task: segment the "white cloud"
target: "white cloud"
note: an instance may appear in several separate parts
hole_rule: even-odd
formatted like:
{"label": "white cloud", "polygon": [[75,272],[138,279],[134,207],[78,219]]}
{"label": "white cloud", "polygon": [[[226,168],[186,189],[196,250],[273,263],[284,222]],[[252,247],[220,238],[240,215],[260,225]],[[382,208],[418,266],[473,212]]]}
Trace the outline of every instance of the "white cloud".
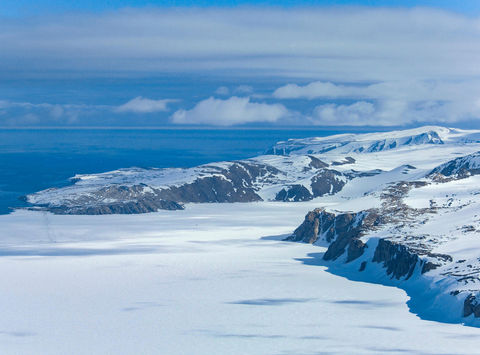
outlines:
{"label": "white cloud", "polygon": [[[312,121],[321,122],[331,116],[358,123],[356,117],[368,117],[379,124],[406,124],[414,122],[455,122],[480,118],[480,19],[427,8],[410,9],[369,7],[265,8],[184,8],[132,9],[93,14],[82,14],[14,19],[0,22],[0,77],[34,76],[39,78],[62,77],[73,74],[85,77],[106,74],[123,77],[195,72],[213,76],[226,75],[247,78],[270,77],[291,83],[274,90],[273,97],[278,99],[341,100],[343,104],[320,108],[311,113]],[[169,102],[138,97],[117,108],[106,108],[108,112],[131,112],[137,114],[166,111]],[[176,112],[174,120],[224,124],[235,122],[253,122],[243,119],[228,119],[232,114],[214,118],[200,117],[200,109],[214,103],[207,100],[202,106]],[[30,106],[24,103],[23,110],[49,110],[53,119],[60,119],[69,113],[76,114],[97,108],[66,106],[48,108],[40,105]],[[216,94],[226,97],[233,95],[254,97],[250,86],[244,85],[236,87],[218,87]],[[359,111],[358,101],[373,105],[374,112],[366,116]],[[313,82],[305,85],[297,85],[306,79]]]}
{"label": "white cloud", "polygon": [[307,99],[326,98],[336,98],[352,96],[352,89],[342,85],[337,85],[330,82],[326,82],[316,81],[303,86],[295,84],[288,84],[278,88],[273,92],[273,97],[280,99],[296,99],[303,98]]}
{"label": "white cloud", "polygon": [[4,100],[0,100],[0,114],[2,118],[0,125],[33,124],[48,124],[52,125],[73,124],[82,124],[85,122],[97,124],[105,124],[105,122],[116,124],[116,122],[125,122],[123,113],[131,113],[138,116],[143,114],[168,111],[168,103],[178,101],[173,99],[155,100],[144,98],[139,96],[120,106],[105,105],[77,104],[62,104],[42,103],[20,102]]}
{"label": "white cloud", "polygon": [[375,106],[371,103],[362,101],[349,105],[326,104],[318,106],[314,109],[313,120],[314,123],[329,125],[359,125],[368,124],[372,119],[375,112]]}
{"label": "white cloud", "polygon": [[221,86],[216,89],[215,94],[223,96],[228,96],[230,93],[230,91],[228,87],[224,86]]}
{"label": "white cloud", "polygon": [[97,115],[104,116],[116,108],[115,107],[106,105],[69,104],[34,103],[26,102],[19,102],[4,100],[0,100],[0,106],[2,118],[0,125],[20,125],[47,124],[57,125],[78,123],[80,119]]}
{"label": "white cloud", "polygon": [[337,84],[330,82],[315,81],[306,85],[288,84],[280,87],[275,90],[272,96],[279,99],[340,99],[344,98],[371,99],[396,99],[408,101],[431,100],[443,100],[460,97],[471,96],[479,97],[480,81],[476,78],[469,78],[461,81],[457,80],[435,79],[437,80],[421,80],[407,79],[391,81],[384,81],[371,84]]}
{"label": "white cloud", "polygon": [[[339,84],[317,81],[306,85],[288,84],[278,88],[273,92],[273,97],[280,99],[336,100],[367,101],[375,106],[375,114],[371,113],[367,116],[372,120],[364,122],[370,124],[396,125],[409,124],[415,122],[427,122],[450,123],[480,118],[480,80],[474,79],[456,80],[401,80],[380,82],[372,84]],[[351,117],[344,112],[346,106],[338,105],[330,106],[326,105],[325,108],[330,108],[325,112],[340,111],[335,114],[347,121],[347,116]],[[314,113],[317,118],[327,119],[327,113],[319,116]],[[361,122],[354,119],[351,124],[361,124]],[[322,111],[322,105],[317,113]]]}
{"label": "white cloud", "polygon": [[271,104],[251,102],[249,97],[238,97],[234,96],[224,100],[218,99],[211,97],[196,104],[192,109],[188,110],[181,109],[175,112],[172,116],[172,122],[179,124],[205,124],[225,126],[256,122],[275,122],[287,116],[289,112],[282,104]]}
{"label": "white cloud", "polygon": [[254,91],[252,86],[248,85],[240,85],[235,88],[235,92],[241,94],[250,94]]}
{"label": "white cloud", "polygon": [[152,113],[166,111],[168,110],[167,104],[171,102],[176,101],[170,99],[156,100],[145,98],[139,96],[135,98],[122,105],[117,107],[114,111],[122,113],[127,112],[144,114],[145,113]]}
{"label": "white cloud", "polygon": [[[233,93],[240,95],[248,95],[252,94],[254,90],[252,86],[248,85],[239,85],[233,89]],[[225,86],[221,86],[216,89],[215,94],[222,96],[226,96],[230,95],[230,89]]]}

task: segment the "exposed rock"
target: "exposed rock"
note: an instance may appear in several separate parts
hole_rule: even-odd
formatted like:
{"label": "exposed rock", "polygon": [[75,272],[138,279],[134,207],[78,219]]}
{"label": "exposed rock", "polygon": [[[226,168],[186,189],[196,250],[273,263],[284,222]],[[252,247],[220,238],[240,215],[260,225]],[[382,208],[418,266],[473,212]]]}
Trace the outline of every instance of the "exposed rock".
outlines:
{"label": "exposed rock", "polygon": [[427,272],[435,269],[439,267],[441,265],[431,262],[427,261],[426,263],[425,261],[422,267],[421,273],[423,274]]}
{"label": "exposed rock", "polygon": [[355,238],[352,238],[352,239],[349,243],[347,251],[347,259],[346,261],[347,263],[356,259],[362,255],[363,255],[364,251],[364,249],[368,247],[368,246],[359,239]]}
{"label": "exposed rock", "polygon": [[68,208],[62,207],[51,207],[47,210],[55,214],[86,215],[120,214],[137,214],[157,211],[161,209],[166,210],[180,210],[184,209],[184,206],[173,201],[158,200],[150,201],[143,200],[142,202],[134,201],[119,203],[89,206],[87,205],[73,206]]}
{"label": "exposed rock", "polygon": [[336,161],[332,162],[332,165],[338,166],[341,165],[352,164],[356,162],[357,161],[353,158],[348,156],[342,161]]}
{"label": "exposed rock", "polygon": [[312,160],[311,161],[309,165],[310,167],[318,169],[325,168],[329,166],[328,164],[313,156],[309,155],[308,157]]}
{"label": "exposed rock", "polygon": [[320,226],[323,231],[328,227],[325,226],[331,226],[333,219],[331,214],[324,213],[323,209],[316,209],[306,214],[304,222],[293,232],[294,233],[285,240],[308,243],[314,244],[313,243],[317,242]]}
{"label": "exposed rock", "polygon": [[311,194],[309,190],[302,185],[290,185],[287,189],[283,188],[282,190],[278,192],[275,198],[276,201],[285,201],[283,202],[291,201],[296,202],[303,201],[307,201],[313,199],[313,195]]}
{"label": "exposed rock", "polygon": [[325,242],[329,243],[329,247],[327,251],[324,255],[324,260],[335,260],[347,251],[347,262],[354,260],[363,254],[366,245],[359,239],[364,232],[371,229],[379,223],[380,217],[374,210],[360,213],[347,213],[336,215],[321,209],[316,209],[307,214],[304,221],[287,240],[308,243],[316,243],[320,236]]}
{"label": "exposed rock", "polygon": [[48,189],[27,197],[32,206],[60,214],[97,214],[120,213],[141,213],[157,211],[159,209],[180,209],[183,203],[225,203],[262,201],[261,189],[278,188],[274,200],[298,202],[310,200],[317,197],[335,193],[341,190],[348,180],[355,178],[355,176],[345,175],[333,169],[326,169],[327,164],[313,156],[302,156],[297,160],[287,157],[275,161],[283,170],[269,164],[262,163],[252,159],[240,161],[214,163],[190,169],[144,169],[134,168],[90,176],[86,179],[77,176],[74,185],[58,189]]}
{"label": "exposed rock", "polygon": [[480,174],[480,152],[478,152],[454,159],[450,161],[439,166],[431,171],[428,176],[433,178],[436,180],[444,180],[441,178],[456,178],[460,179],[470,177],[468,176],[476,175]]}
{"label": "exposed rock", "polygon": [[418,255],[411,253],[409,249],[405,246],[385,239],[380,239],[372,260],[373,262],[382,263],[386,269],[386,273],[398,279],[405,276],[408,280],[412,275],[419,260]]}
{"label": "exposed rock", "polygon": [[466,317],[470,316],[473,313],[476,318],[480,317],[480,303],[476,296],[472,294],[469,294],[465,299],[464,301],[463,316]]}
{"label": "exposed rock", "polygon": [[178,187],[174,186],[160,191],[158,196],[161,198],[185,203],[190,202],[199,203],[222,202],[245,202],[262,201],[261,197],[255,192],[255,190],[246,183],[236,185],[234,182],[218,176],[197,178],[193,183],[185,184]]}
{"label": "exposed rock", "polygon": [[346,180],[343,174],[335,170],[323,169],[312,179],[311,186],[312,191],[314,197],[320,197],[329,194],[334,194],[340,191],[346,185]]}

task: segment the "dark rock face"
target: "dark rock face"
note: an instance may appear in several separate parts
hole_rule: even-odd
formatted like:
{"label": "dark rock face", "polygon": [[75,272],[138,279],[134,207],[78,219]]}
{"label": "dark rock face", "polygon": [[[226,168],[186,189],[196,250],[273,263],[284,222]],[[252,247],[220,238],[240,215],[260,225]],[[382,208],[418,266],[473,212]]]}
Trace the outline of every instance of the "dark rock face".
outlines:
{"label": "dark rock face", "polygon": [[311,186],[314,197],[320,197],[329,194],[333,194],[338,192],[346,185],[346,181],[342,179],[343,175],[339,172],[335,170],[327,169],[321,171],[312,179]]}
{"label": "dark rock face", "polygon": [[428,176],[435,178],[439,176],[450,177],[459,179],[468,177],[474,175],[480,174],[480,169],[476,161],[480,159],[480,151],[466,156],[457,158],[439,166],[431,171]]}
{"label": "dark rock face", "polygon": [[172,187],[159,191],[159,197],[165,199],[172,200],[185,203],[190,202],[200,203],[221,202],[244,202],[261,201],[261,197],[257,195],[252,187],[236,186],[230,181],[229,181],[217,176],[207,177],[195,180],[193,183],[187,184],[177,187]]}
{"label": "dark rock face", "polygon": [[311,181],[312,194],[308,189],[301,185],[297,184],[291,185],[278,192],[274,200],[281,201],[307,201],[317,197],[334,194],[342,190],[346,183],[348,178],[352,178],[354,177],[347,176],[335,170],[321,168]]}
{"label": "dark rock face", "polygon": [[474,317],[480,317],[480,305],[479,301],[475,295],[471,294],[470,294],[465,298],[464,302],[463,315],[465,317],[471,316],[469,315],[474,314]]}
{"label": "dark rock face", "polygon": [[352,261],[363,255],[366,245],[359,239],[366,232],[372,229],[381,222],[381,216],[378,215],[374,209],[366,212],[354,213],[348,213],[337,215],[335,225],[336,237],[330,245],[324,256],[324,260],[335,260],[347,251],[347,258],[346,262]]}
{"label": "dark rock face", "polygon": [[[166,183],[162,186],[161,173],[159,180],[152,179],[140,169],[137,176],[143,177],[147,176],[146,180],[150,185],[139,183],[132,185],[128,184],[128,177],[121,179],[101,180],[106,186],[87,185],[85,190],[79,189],[77,193],[74,188],[64,194],[56,195],[50,203],[48,199],[40,200],[45,202],[32,203],[37,207],[58,214],[121,214],[153,212],[162,209],[182,209],[184,203],[225,203],[262,201],[259,191],[266,187],[279,186],[284,187],[276,194],[275,201],[306,201],[329,194],[335,194],[343,188],[347,181],[356,177],[329,169],[326,164],[314,156],[307,156],[301,159],[300,172],[293,171],[289,168],[293,163],[290,159],[286,159],[285,165],[287,169],[282,171],[271,165],[252,160],[234,161],[196,167],[193,172],[185,174],[189,180],[184,182]],[[82,186],[81,179],[76,182]],[[297,183],[299,179],[305,183]]]}
{"label": "dark rock face", "polygon": [[440,265],[428,261],[423,264],[421,272],[423,274],[431,270],[433,270],[439,267]]}
{"label": "dark rock face", "polygon": [[317,241],[320,228],[320,226],[323,231],[327,225],[331,225],[332,221],[331,214],[327,214],[321,209],[316,209],[307,214],[304,221],[294,232],[291,236],[286,239],[290,241],[301,242],[313,244]]}
{"label": "dark rock face", "polygon": [[292,185],[285,189],[285,188],[278,192],[275,198],[276,201],[285,201],[283,202],[290,201],[296,202],[303,201],[307,201],[313,199],[313,195],[302,185]]}
{"label": "dark rock face", "polygon": [[[81,196],[68,206],[44,206],[51,212],[57,214],[71,214],[90,215],[113,214],[134,214],[154,212],[160,209],[171,210],[180,210],[184,209],[183,205],[174,201],[160,198],[159,191],[142,184],[130,186],[118,185],[109,186],[99,189],[94,197],[88,196]],[[107,202],[113,200],[117,202]]]}
{"label": "dark rock face", "polygon": [[[335,232],[335,239],[331,242],[329,247],[324,255],[324,260],[336,260],[340,256],[345,253],[346,248],[348,247],[348,251],[358,249],[354,246],[350,247],[350,243],[354,243],[354,240],[360,237],[361,230],[360,221],[354,221],[360,217],[356,214],[347,213],[336,216],[335,223],[333,227]],[[348,254],[346,259],[350,261],[354,259],[352,255]],[[363,254],[363,249],[361,249],[360,255]],[[359,254],[356,250],[354,253]]]}
{"label": "dark rock face", "polygon": [[81,206],[73,206],[68,208],[62,207],[52,207],[48,209],[53,213],[56,214],[85,215],[121,214],[136,214],[154,212],[160,209],[167,210],[183,210],[184,206],[173,201],[157,200],[153,201],[132,201],[123,203],[121,202],[107,205]]}
{"label": "dark rock face", "polygon": [[377,175],[382,173],[383,172],[381,169],[377,169],[369,171],[360,172],[352,169],[352,170],[345,172],[344,171],[344,175],[348,177],[350,179],[352,179],[360,177],[369,177]]}
{"label": "dark rock face", "polygon": [[191,183],[163,188],[156,188],[141,184],[129,186],[116,184],[100,188],[92,193],[78,195],[61,205],[38,205],[56,214],[130,214],[154,212],[160,209],[173,210],[184,209],[182,203],[194,202],[198,203],[221,202],[243,202],[262,201],[261,197],[255,191],[254,184],[257,179],[267,179],[271,176],[279,173],[278,169],[264,164],[241,162],[234,162],[227,169],[211,166],[205,167],[216,174],[204,177],[200,176]]}
{"label": "dark rock face", "polygon": [[328,164],[313,156],[309,155],[308,157],[312,160],[311,161],[309,165],[309,166],[316,169],[324,168],[328,167]]}
{"label": "dark rock face", "polygon": [[363,255],[364,251],[364,249],[368,246],[359,239],[352,239],[349,244],[348,246],[347,253],[347,263],[356,259],[362,255]]}
{"label": "dark rock face", "polygon": [[287,240],[308,243],[315,243],[321,235],[330,246],[324,256],[324,260],[335,260],[347,251],[347,262],[354,260],[362,255],[366,246],[363,242],[359,239],[365,231],[369,229],[381,218],[372,211],[359,213],[346,213],[337,215],[327,212],[322,209],[316,209],[307,214],[304,221]]}
{"label": "dark rock face", "polygon": [[[367,245],[360,239],[363,235],[391,221],[389,216],[384,216],[375,209],[368,210],[356,213],[344,213],[336,215],[321,209],[315,209],[307,214],[303,223],[286,240],[313,244],[321,238],[325,240],[329,246],[323,257],[326,260],[335,260],[346,253],[346,263],[356,259],[363,255]],[[388,239],[379,239],[371,262],[382,263],[386,270],[386,274],[397,279],[403,278],[410,279],[417,265],[421,268],[422,274],[434,269],[441,265],[431,261],[420,259],[424,255],[438,260],[449,261],[453,259],[448,255],[430,253],[420,248],[414,249]]]}
{"label": "dark rock face", "polygon": [[372,260],[373,262],[382,263],[386,270],[387,274],[398,279],[405,276],[407,280],[411,277],[419,260],[419,256],[411,252],[406,246],[384,239],[380,239]]}
{"label": "dark rock face", "polygon": [[337,166],[341,165],[352,164],[356,162],[356,160],[352,157],[348,156],[342,161],[336,161],[332,162],[332,165],[336,165]]}
{"label": "dark rock face", "polygon": [[194,182],[162,189],[157,195],[163,199],[186,203],[190,202],[199,203],[224,202],[247,202],[262,201],[261,197],[255,191],[254,184],[257,179],[263,178],[280,173],[277,169],[269,165],[242,162],[238,161],[233,163],[228,169],[224,169],[216,167],[210,167],[211,169],[216,170],[218,175],[197,178]]}

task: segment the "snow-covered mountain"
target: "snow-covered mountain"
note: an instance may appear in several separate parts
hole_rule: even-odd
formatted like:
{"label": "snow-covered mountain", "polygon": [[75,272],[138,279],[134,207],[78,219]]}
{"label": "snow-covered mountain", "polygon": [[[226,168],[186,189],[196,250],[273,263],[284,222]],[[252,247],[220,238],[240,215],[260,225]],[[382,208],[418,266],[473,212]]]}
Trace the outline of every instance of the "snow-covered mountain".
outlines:
{"label": "snow-covered mountain", "polygon": [[[251,202],[264,200],[283,201],[303,201],[328,195],[334,195],[346,188],[366,187],[370,189],[371,183],[388,182],[403,179],[417,178],[432,168],[458,156],[480,150],[479,132],[451,129],[440,127],[424,127],[417,129],[385,133],[349,134],[318,138],[291,140],[285,143],[279,143],[269,150],[266,155],[240,161],[212,163],[188,169],[147,169],[133,168],[92,175],[78,175],[72,178],[73,185],[58,189],[50,189],[27,196],[27,200],[33,205],[60,214],[95,214],[152,212],[161,209],[182,209],[184,203],[231,202]],[[407,165],[421,169],[403,169]],[[378,175],[372,179],[364,179]]]}
{"label": "snow-covered mountain", "polygon": [[433,319],[480,325],[480,160],[480,131],[428,126],[409,130],[363,134],[345,134],[319,138],[297,139],[278,143],[261,156],[239,161],[214,163],[187,169],[125,169],[99,174],[75,176],[71,186],[41,191],[27,197],[33,208],[60,214],[94,214],[151,212],[160,209],[183,209],[187,203],[279,201],[294,202],[313,200],[319,208],[306,214],[304,222],[286,239],[329,247],[323,256],[332,271],[353,278],[403,287],[411,296],[411,310],[419,309]]}
{"label": "snow-covered mountain", "polygon": [[285,142],[279,142],[266,152],[272,154],[324,154],[334,151],[342,154],[379,152],[401,148],[411,148],[416,146],[435,145],[462,143],[476,143],[480,142],[480,131],[472,130],[464,130],[454,129],[436,126],[425,126],[420,128],[397,131],[378,133],[356,134],[342,134],[325,137],[317,137],[301,139],[291,139]]}

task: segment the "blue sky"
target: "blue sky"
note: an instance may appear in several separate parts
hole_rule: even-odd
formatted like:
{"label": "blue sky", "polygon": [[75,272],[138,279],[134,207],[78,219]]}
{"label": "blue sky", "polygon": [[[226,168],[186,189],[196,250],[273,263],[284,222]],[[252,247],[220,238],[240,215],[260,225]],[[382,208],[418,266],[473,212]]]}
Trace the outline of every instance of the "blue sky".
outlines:
{"label": "blue sky", "polygon": [[480,127],[480,37],[478,1],[240,1],[114,1],[2,0],[0,4],[0,105],[0,126],[151,126],[176,125],[355,126],[408,126],[435,124]]}
{"label": "blue sky", "polygon": [[404,7],[426,6],[439,8],[462,13],[468,15],[477,15],[480,11],[480,4],[478,0],[464,0],[460,1],[444,0],[356,0],[305,0],[301,1],[295,0],[194,0],[162,0],[158,1],[132,0],[83,0],[77,1],[55,0],[2,0],[0,3],[0,13],[4,15],[15,16],[32,15],[42,13],[55,13],[69,11],[103,11],[114,10],[126,7],[134,7],[157,6],[165,7],[172,6],[183,6],[187,7],[196,6],[234,6],[243,5],[286,6],[293,7],[301,5],[306,6],[334,6],[341,5],[370,6],[374,7],[379,6]]}

